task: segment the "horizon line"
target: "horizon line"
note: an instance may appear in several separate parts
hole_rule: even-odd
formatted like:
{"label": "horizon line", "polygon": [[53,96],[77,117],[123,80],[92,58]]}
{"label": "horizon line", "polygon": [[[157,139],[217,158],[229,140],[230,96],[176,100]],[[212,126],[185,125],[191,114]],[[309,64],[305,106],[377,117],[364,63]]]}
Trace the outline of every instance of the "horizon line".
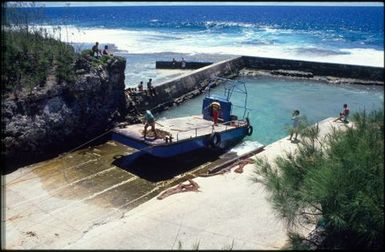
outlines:
{"label": "horizon line", "polygon": [[[384,2],[316,2],[249,2],[190,2],[192,1],[184,2],[161,2],[157,1],[151,2],[152,1],[142,2],[96,2],[75,2],[71,1],[61,2],[52,2],[34,1],[35,7],[102,7],[145,6],[296,6],[333,7],[384,7]],[[11,1],[6,3],[6,5],[29,3],[33,3],[31,2],[22,1],[20,2]],[[22,7],[33,7],[31,6],[19,6]]]}

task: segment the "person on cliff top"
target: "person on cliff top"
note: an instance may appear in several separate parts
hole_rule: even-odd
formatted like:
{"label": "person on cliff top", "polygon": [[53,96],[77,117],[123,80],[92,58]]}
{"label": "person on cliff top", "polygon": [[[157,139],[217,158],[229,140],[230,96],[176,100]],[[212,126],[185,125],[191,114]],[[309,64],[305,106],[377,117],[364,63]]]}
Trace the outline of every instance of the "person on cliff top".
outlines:
{"label": "person on cliff top", "polygon": [[176,63],[178,62],[174,59],[176,58],[173,58],[172,63],[172,67],[175,68],[176,68]]}
{"label": "person on cliff top", "polygon": [[104,55],[108,55],[112,56],[112,54],[108,52],[108,45],[105,45],[104,49],[102,53]]}
{"label": "person on cliff top", "polygon": [[218,126],[218,122],[219,114],[221,107],[220,103],[216,101],[215,101],[210,104],[210,105],[212,116],[214,124],[214,126]]}
{"label": "person on cliff top", "polygon": [[141,81],[138,86],[139,93],[140,92],[144,91],[143,90],[143,81]]}
{"label": "person on cliff top", "polygon": [[151,96],[156,96],[155,89],[152,85],[152,80],[151,77],[147,83],[148,95]]}
{"label": "person on cliff top", "polygon": [[151,127],[151,129],[154,133],[154,139],[158,138],[157,137],[157,133],[155,129],[155,119],[153,115],[150,110],[146,110],[146,112],[144,118],[145,125],[144,128],[144,138],[146,138],[147,133],[147,129],[150,125]]}
{"label": "person on cliff top", "polygon": [[345,104],[343,105],[343,109],[340,113],[338,118],[333,121],[335,122],[339,120],[340,120],[341,122],[348,123],[348,120],[347,119],[349,115],[350,111],[347,104]]}
{"label": "person on cliff top", "polygon": [[290,140],[292,140],[293,135],[295,135],[294,140],[295,141],[297,141],[297,138],[299,130],[299,126],[300,112],[299,110],[295,110],[292,114],[292,119],[293,123],[291,133],[289,139]]}
{"label": "person on cliff top", "polygon": [[99,56],[100,54],[101,56],[101,51],[98,47],[99,43],[97,41],[94,46],[92,48],[92,52],[94,57],[98,58]]}

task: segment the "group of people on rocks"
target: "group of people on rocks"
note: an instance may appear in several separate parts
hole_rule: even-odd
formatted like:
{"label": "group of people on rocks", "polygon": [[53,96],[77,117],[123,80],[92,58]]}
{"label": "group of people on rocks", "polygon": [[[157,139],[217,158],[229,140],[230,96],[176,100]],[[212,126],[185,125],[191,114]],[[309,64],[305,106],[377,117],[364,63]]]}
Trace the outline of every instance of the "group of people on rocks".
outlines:
{"label": "group of people on rocks", "polygon": [[105,45],[103,51],[98,48],[99,44],[99,42],[96,42],[94,46],[93,44],[91,51],[92,49],[92,56],[96,57],[97,58],[103,55],[108,55],[112,56],[114,54],[110,53],[109,52],[108,45]]}
{"label": "group of people on rocks", "polygon": [[126,90],[128,94],[133,94],[144,93],[148,96],[152,96],[152,97],[157,95],[156,91],[152,84],[152,80],[151,77],[147,83],[147,90],[144,89],[143,81],[140,81],[137,88],[127,88]]}
{"label": "group of people on rocks", "polygon": [[[152,84],[152,80],[151,77],[147,83],[147,89],[146,94],[149,96],[155,96],[157,95],[155,89]],[[140,81],[140,82],[138,86],[138,91],[141,93],[145,91],[143,85],[143,81]]]}

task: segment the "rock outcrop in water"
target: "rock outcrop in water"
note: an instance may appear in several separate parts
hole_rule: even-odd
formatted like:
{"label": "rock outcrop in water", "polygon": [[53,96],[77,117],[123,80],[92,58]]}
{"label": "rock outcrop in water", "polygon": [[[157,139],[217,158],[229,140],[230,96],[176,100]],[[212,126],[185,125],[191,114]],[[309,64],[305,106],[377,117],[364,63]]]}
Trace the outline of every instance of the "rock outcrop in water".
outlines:
{"label": "rock outcrop in water", "polygon": [[52,76],[47,78],[47,82],[42,88],[34,89],[31,93],[22,95],[3,97],[2,108],[3,133],[2,144],[2,156],[6,161],[6,165],[18,166],[41,160],[50,156],[75,147],[103,133],[113,125],[118,120],[125,117],[127,112],[124,90],[124,79],[125,59],[120,57],[112,57],[105,63],[96,65],[84,58],[78,59],[74,64],[76,75],[75,83],[57,83],[56,78]]}

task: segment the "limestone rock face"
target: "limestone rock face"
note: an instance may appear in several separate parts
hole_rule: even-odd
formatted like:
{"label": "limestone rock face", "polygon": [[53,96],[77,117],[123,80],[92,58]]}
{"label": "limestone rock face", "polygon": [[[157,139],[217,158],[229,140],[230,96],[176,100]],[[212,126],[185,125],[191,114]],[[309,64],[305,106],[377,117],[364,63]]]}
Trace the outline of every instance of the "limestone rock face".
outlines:
{"label": "limestone rock face", "polygon": [[48,153],[59,152],[73,148],[103,133],[117,121],[126,116],[127,108],[124,91],[125,87],[124,82],[125,59],[120,57],[114,57],[105,64],[92,67],[84,59],[75,63],[76,78],[74,83],[54,83],[47,84],[44,90],[35,90],[27,95],[20,95],[3,99],[2,106],[2,134],[2,155],[7,163],[20,163],[27,164],[38,159]]}

